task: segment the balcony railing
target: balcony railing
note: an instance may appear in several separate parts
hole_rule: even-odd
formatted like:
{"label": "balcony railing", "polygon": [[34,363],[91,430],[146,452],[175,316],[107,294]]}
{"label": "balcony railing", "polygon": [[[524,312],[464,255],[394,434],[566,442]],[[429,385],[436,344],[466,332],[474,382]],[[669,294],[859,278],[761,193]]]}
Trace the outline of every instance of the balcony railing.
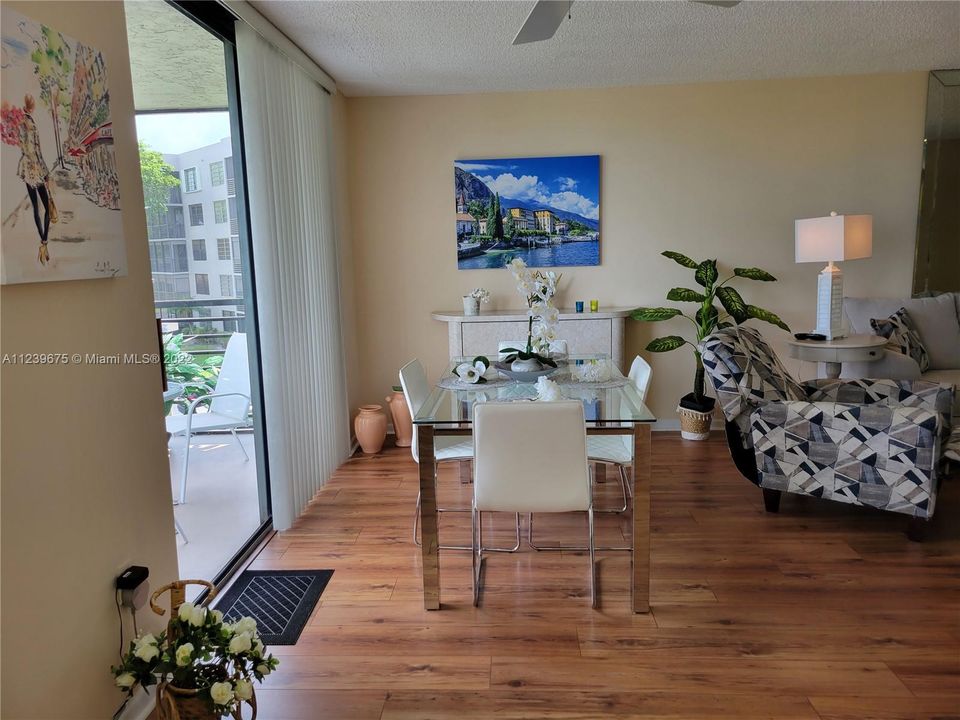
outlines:
{"label": "balcony railing", "polygon": [[199,309],[226,307],[243,307],[243,299],[212,299],[208,300],[187,300],[155,301],[154,305],[164,333],[181,332],[188,338],[183,347],[184,352],[194,355],[207,355],[223,353],[227,341],[235,332],[246,332],[246,319],[244,314],[231,315],[215,314],[199,317],[167,317],[171,313],[188,311],[192,314]]}

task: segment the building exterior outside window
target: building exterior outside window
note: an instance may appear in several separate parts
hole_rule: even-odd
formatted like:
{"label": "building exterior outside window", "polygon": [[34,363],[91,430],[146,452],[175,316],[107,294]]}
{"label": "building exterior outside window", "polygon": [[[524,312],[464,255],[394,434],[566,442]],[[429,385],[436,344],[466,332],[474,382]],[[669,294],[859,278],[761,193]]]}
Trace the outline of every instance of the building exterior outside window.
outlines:
{"label": "building exterior outside window", "polygon": [[211,162],[209,168],[210,170],[211,186],[216,187],[223,185],[225,181],[224,162],[222,161]]}
{"label": "building exterior outside window", "polygon": [[[147,219],[151,266],[156,301],[194,300],[189,307],[174,306],[159,308],[161,317],[237,317],[231,321],[209,321],[218,328],[222,324],[228,331],[243,330],[244,303],[238,217],[230,137],[219,142],[177,154],[164,154],[164,160],[181,180],[181,187],[171,189],[165,213],[148,213]],[[203,305],[204,300],[235,300],[237,304]],[[205,222],[204,207],[213,208],[215,222]],[[183,193],[188,193],[186,205],[182,198]]]}
{"label": "building exterior outside window", "polygon": [[213,204],[215,216],[215,223],[220,224],[228,222],[227,211],[227,199],[222,200],[215,200]]}
{"label": "building exterior outside window", "polygon": [[197,167],[190,167],[183,170],[183,191],[189,193],[196,192],[200,189],[198,171]]}
{"label": "building exterior outside window", "polygon": [[210,295],[209,284],[209,278],[207,273],[196,273],[194,277],[195,279],[196,293],[199,295]]}

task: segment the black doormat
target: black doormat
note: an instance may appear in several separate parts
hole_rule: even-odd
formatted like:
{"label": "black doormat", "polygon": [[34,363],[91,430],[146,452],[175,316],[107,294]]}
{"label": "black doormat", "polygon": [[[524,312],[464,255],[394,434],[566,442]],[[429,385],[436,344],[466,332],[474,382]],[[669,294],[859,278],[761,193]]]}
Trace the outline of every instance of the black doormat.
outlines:
{"label": "black doormat", "polygon": [[334,570],[244,570],[235,583],[220,597],[215,607],[223,612],[225,621],[234,622],[245,616],[255,618],[262,642],[267,645],[295,645],[321,595],[333,574]]}

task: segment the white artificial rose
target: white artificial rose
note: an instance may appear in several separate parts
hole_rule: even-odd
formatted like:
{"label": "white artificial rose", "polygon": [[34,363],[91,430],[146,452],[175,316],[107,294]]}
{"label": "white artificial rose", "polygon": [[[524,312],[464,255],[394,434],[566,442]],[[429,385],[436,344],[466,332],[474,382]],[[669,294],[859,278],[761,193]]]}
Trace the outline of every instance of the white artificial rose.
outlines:
{"label": "white artificial rose", "polygon": [[116,677],[115,682],[119,688],[128,689],[132,687],[136,682],[134,675],[128,672],[124,672]]}
{"label": "white artificial rose", "polygon": [[180,621],[184,622],[188,622],[195,607],[192,602],[186,602],[179,606],[178,613],[178,617]]}
{"label": "white artificial rose", "polygon": [[223,620],[223,614],[220,610],[212,609],[210,613],[214,620],[215,624],[221,624]]}
{"label": "white artificial rose", "polygon": [[230,641],[228,648],[229,652],[234,655],[243,653],[249,651],[252,646],[252,639],[249,632],[241,632],[233,637]]}
{"label": "white artificial rose", "polygon": [[184,667],[190,664],[192,654],[194,650],[194,647],[192,643],[186,643],[177,647],[175,655],[176,663],[178,667]]}
{"label": "white artificial rose", "polygon": [[214,682],[210,688],[210,694],[214,703],[220,705],[225,705],[231,702],[234,697],[234,692],[230,682]]}
{"label": "white artificial rose", "polygon": [[146,634],[137,639],[135,643],[134,655],[147,663],[159,655],[156,638],[151,634]]}
{"label": "white artificial rose", "polygon": [[270,674],[271,670],[268,664],[262,663],[256,666],[256,672],[262,676],[266,676]]}
{"label": "white artificial rose", "polygon": [[257,624],[255,619],[248,616],[244,616],[233,625],[235,631],[239,633],[246,632],[252,635],[257,631]]}
{"label": "white artificial rose", "polygon": [[248,681],[240,679],[236,681],[235,690],[236,697],[240,700],[246,701],[251,699],[253,694],[253,685]]}
{"label": "white artificial rose", "polygon": [[537,398],[539,401],[550,402],[564,400],[557,383],[544,376],[540,376],[536,384]]}
{"label": "white artificial rose", "polygon": [[201,627],[204,623],[206,615],[206,608],[197,606],[191,611],[189,619],[189,624],[196,627]]}
{"label": "white artificial rose", "polygon": [[252,654],[256,657],[262,657],[265,647],[262,641],[258,637],[254,637],[252,643]]}

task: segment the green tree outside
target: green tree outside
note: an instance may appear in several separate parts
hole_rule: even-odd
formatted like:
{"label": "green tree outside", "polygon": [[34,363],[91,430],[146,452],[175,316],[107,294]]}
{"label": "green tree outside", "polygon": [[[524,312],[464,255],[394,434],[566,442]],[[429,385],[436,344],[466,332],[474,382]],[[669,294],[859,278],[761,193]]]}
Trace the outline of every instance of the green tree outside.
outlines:
{"label": "green tree outside", "polygon": [[167,212],[167,202],[171,188],[180,186],[180,180],[173,174],[175,169],[164,161],[161,153],[151,149],[145,142],[140,141],[138,145],[145,206],[148,215],[152,214],[159,216]]}

